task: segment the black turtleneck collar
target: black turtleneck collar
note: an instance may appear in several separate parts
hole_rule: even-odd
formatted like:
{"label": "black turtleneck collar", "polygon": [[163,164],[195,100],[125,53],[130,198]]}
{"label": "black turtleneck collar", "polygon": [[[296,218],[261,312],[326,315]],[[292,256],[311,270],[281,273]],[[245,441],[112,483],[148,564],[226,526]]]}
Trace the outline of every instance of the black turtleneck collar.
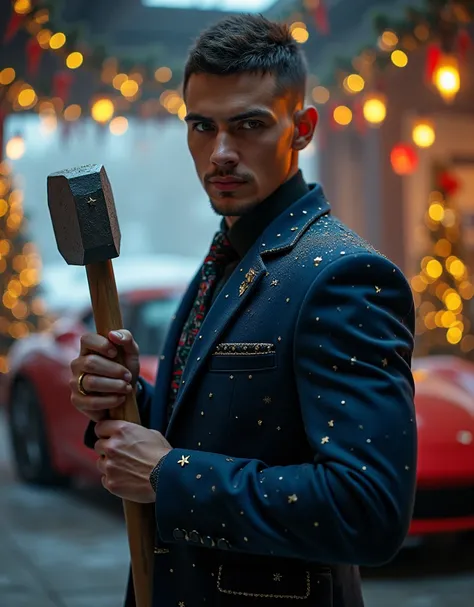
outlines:
{"label": "black turtleneck collar", "polygon": [[240,217],[232,227],[228,228],[224,218],[222,221],[222,229],[226,230],[229,239],[232,245],[242,259],[248,251],[270,223],[295,202],[306,194],[310,190],[302,175],[301,169],[295,175],[285,182],[276,190],[249,213]]}

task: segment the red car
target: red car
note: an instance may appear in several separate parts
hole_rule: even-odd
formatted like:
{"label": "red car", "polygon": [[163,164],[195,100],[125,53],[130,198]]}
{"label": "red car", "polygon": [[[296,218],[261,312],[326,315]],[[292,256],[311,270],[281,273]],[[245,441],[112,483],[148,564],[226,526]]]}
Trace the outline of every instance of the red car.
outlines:
{"label": "red car", "polygon": [[446,356],[434,356],[416,359],[413,366],[416,388],[416,402],[419,448],[418,446],[417,494],[411,532],[412,536],[444,532],[454,532],[474,529],[474,364],[457,358]]}
{"label": "red car", "polygon": [[[5,390],[11,442],[18,475],[23,481],[39,484],[61,484],[75,477],[96,481],[99,477],[95,462],[95,452],[84,446],[84,433],[88,422],[86,417],[75,410],[70,402],[70,363],[78,354],[81,334],[95,331],[92,312],[89,308],[68,318],[62,318],[55,323],[50,331],[33,335],[14,344],[10,351],[9,360],[10,369]],[[163,346],[168,326],[177,307],[185,285],[179,289],[175,287],[146,290],[132,290],[121,295],[121,304],[124,326],[131,330],[140,347],[142,376],[153,383],[158,365],[157,354]]]}

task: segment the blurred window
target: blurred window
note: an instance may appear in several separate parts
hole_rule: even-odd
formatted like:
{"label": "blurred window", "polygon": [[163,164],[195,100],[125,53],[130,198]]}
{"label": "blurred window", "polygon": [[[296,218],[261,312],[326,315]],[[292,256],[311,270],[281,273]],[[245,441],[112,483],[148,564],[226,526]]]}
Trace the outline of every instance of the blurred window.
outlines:
{"label": "blurred window", "polygon": [[180,301],[179,297],[178,298],[163,299],[150,300],[137,305],[134,310],[130,310],[130,327],[135,339],[139,346],[141,354],[147,356],[158,356],[162,351],[165,340],[172,317],[176,310]]}

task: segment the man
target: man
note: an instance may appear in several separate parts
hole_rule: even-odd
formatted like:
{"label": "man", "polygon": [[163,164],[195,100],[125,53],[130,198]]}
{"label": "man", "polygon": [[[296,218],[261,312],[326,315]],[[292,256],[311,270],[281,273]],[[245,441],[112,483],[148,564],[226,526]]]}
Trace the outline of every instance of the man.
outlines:
{"label": "man", "polygon": [[[357,566],[383,564],[394,556],[406,536],[411,516],[415,484],[416,436],[411,360],[413,345],[413,299],[401,271],[332,216],[320,185],[307,185],[298,168],[298,154],[310,143],[317,123],[317,110],[304,106],[306,67],[300,50],[286,27],[257,16],[229,17],[202,34],[189,54],[184,81],[189,146],[198,175],[215,211],[224,219],[202,267],[189,287],[170,329],[154,389],[139,378],[139,349],[128,331],[83,336],[81,354],[72,364],[72,403],[97,424],[88,428],[87,442],[96,449],[105,488],[124,499],[156,503],[157,538],[154,607],[289,605],[299,598],[316,607],[361,607],[363,603]],[[105,419],[105,410],[118,405],[135,388],[146,427]],[[113,361],[119,346],[126,350],[125,368]]]}

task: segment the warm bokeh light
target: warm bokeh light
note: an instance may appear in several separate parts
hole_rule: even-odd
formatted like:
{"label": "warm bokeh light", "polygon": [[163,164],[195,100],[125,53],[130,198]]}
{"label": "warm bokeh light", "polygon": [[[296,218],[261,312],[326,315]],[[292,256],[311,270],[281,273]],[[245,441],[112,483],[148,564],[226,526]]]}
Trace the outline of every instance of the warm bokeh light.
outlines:
{"label": "warm bokeh light", "polygon": [[39,31],[36,37],[39,44],[43,49],[48,48],[52,36],[52,32],[48,29],[44,29]]}
{"label": "warm bokeh light", "polygon": [[355,74],[351,74],[344,79],[343,84],[344,88],[350,93],[356,93],[360,92],[365,88],[365,82],[361,75]]}
{"label": "warm bokeh light", "polygon": [[406,66],[408,62],[408,57],[407,55],[404,51],[397,49],[391,53],[391,60],[394,65],[401,68]]}
{"label": "warm bokeh light", "polygon": [[433,123],[430,121],[420,120],[414,124],[412,132],[412,138],[414,142],[418,147],[423,148],[427,148],[432,146],[435,141],[435,131]]}
{"label": "warm bokeh light", "polygon": [[20,135],[16,135],[9,140],[6,145],[6,155],[9,159],[14,160],[18,160],[24,155],[25,151],[25,144],[24,139]]}
{"label": "warm bokeh light", "polygon": [[366,121],[373,125],[379,125],[385,120],[387,111],[386,106],[386,101],[383,95],[370,94],[372,95],[367,96],[363,104],[363,114]]}
{"label": "warm bokeh light", "polygon": [[379,38],[378,44],[381,49],[387,51],[393,49],[398,43],[398,36],[394,32],[390,31],[385,31]]}
{"label": "warm bokeh light", "polygon": [[312,89],[312,98],[314,102],[321,105],[327,103],[330,97],[330,93],[328,89],[322,86],[317,86]]}
{"label": "warm bokeh light", "polygon": [[119,73],[114,76],[112,80],[112,84],[115,89],[120,90],[121,87],[123,83],[125,83],[128,79],[128,78],[127,74],[123,73]]}
{"label": "warm bokeh light", "polygon": [[132,97],[136,95],[139,89],[139,85],[138,84],[135,80],[127,79],[121,84],[120,89],[121,94],[125,97]]}
{"label": "warm bokeh light", "polygon": [[390,159],[392,167],[395,173],[399,175],[408,175],[414,172],[418,164],[418,157],[414,148],[406,144],[397,144],[391,151]]}
{"label": "warm bokeh light", "polygon": [[432,203],[429,208],[428,211],[429,217],[434,221],[441,222],[444,217],[444,207],[439,203]]}
{"label": "warm bokeh light", "polygon": [[72,104],[65,108],[64,113],[64,119],[68,121],[74,121],[80,118],[82,111],[80,105],[76,104]]}
{"label": "warm bokeh light", "polygon": [[91,110],[91,114],[94,120],[100,123],[104,123],[109,121],[113,117],[114,111],[114,107],[113,103],[110,99],[104,98],[98,100],[93,103]]}
{"label": "warm bokeh light", "polygon": [[170,81],[172,77],[172,70],[168,67],[161,67],[156,70],[154,75],[156,80],[161,83],[165,83]]}
{"label": "warm bokeh light", "polygon": [[82,65],[84,59],[83,55],[79,52],[76,51],[69,54],[66,59],[66,64],[68,68],[72,69],[76,69]]}
{"label": "warm bokeh light", "polygon": [[333,114],[333,118],[335,122],[339,125],[343,126],[347,126],[352,120],[353,113],[349,107],[342,105],[335,107]]}
{"label": "warm bokeh light", "polygon": [[34,106],[37,101],[37,97],[35,91],[30,87],[26,87],[21,90],[18,96],[18,103],[21,107],[25,109],[29,109]]}
{"label": "warm bokeh light", "polygon": [[292,36],[296,42],[300,43],[304,43],[308,40],[309,36],[306,26],[305,22],[295,22],[290,25],[290,31]]}
{"label": "warm bokeh light", "polygon": [[127,131],[128,127],[128,119],[122,116],[117,116],[110,121],[109,128],[110,132],[114,135],[122,135]]}
{"label": "warm bokeh light", "polygon": [[14,11],[18,14],[23,15],[25,15],[31,12],[32,8],[31,1],[29,0],[15,0],[13,6]]}
{"label": "warm bokeh light", "polygon": [[451,55],[443,55],[440,59],[433,73],[433,82],[440,94],[447,103],[451,103],[460,89],[460,77],[458,61],[456,57]]}
{"label": "warm bokeh light", "polygon": [[60,32],[58,32],[51,36],[50,40],[49,41],[49,45],[51,49],[56,50],[62,47],[66,42],[66,37],[64,33]]}
{"label": "warm bokeh light", "polygon": [[0,84],[3,85],[8,85],[12,83],[14,81],[16,74],[14,69],[10,67],[7,67],[0,71]]}

